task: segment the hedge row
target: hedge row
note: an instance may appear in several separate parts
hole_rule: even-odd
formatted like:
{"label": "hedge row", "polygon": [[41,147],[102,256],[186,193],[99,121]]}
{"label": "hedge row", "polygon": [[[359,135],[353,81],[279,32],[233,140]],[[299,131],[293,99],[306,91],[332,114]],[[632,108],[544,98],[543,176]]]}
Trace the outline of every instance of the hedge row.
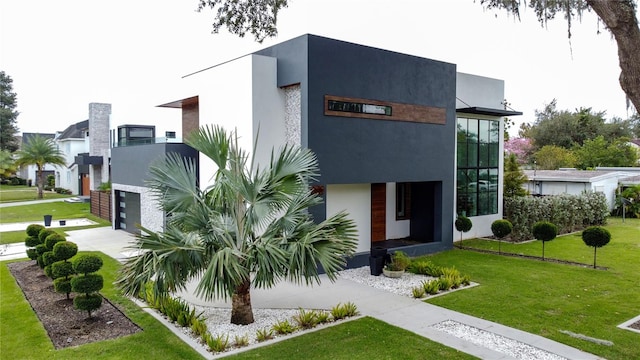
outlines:
{"label": "hedge row", "polygon": [[547,221],[557,225],[559,234],[577,231],[593,225],[602,225],[606,223],[606,219],[609,213],[606,197],[601,192],[585,192],[580,195],[570,195],[566,194],[542,197],[514,197],[505,199],[504,217],[514,225],[511,235],[511,241],[523,241],[533,239],[532,228],[537,221]]}

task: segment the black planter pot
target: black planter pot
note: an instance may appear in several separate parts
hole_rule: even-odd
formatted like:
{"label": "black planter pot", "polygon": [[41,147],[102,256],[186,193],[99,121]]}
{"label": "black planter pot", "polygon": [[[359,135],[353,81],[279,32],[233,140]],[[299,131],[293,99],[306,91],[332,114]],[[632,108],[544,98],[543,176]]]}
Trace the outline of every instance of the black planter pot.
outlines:
{"label": "black planter pot", "polygon": [[52,216],[53,215],[44,215],[44,225],[47,227],[51,226]]}
{"label": "black planter pot", "polygon": [[385,264],[385,258],[383,257],[376,257],[370,256],[369,259],[370,271],[371,275],[375,276],[379,276],[382,272]]}

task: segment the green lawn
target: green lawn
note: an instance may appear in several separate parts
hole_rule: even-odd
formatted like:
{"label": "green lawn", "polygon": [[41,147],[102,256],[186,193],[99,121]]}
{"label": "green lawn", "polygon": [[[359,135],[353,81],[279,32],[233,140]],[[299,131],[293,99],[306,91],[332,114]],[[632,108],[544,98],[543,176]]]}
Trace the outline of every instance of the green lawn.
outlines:
{"label": "green lawn", "polygon": [[[54,222],[57,219],[63,219],[86,218],[97,223],[96,225],[81,227],[75,227],[53,228],[52,229],[62,234],[66,231],[91,228],[94,227],[109,226],[110,222],[97,217],[90,213],[90,203],[77,203],[54,202],[39,204],[14,206],[4,207],[0,208],[0,223],[7,223],[37,221],[42,223],[44,214],[51,214]],[[0,232],[0,244],[6,244],[23,242],[26,236],[25,231]]]}
{"label": "green lawn", "polygon": [[[0,185],[0,203],[13,202],[26,201],[33,200],[37,200],[37,187],[20,186],[4,185]],[[43,199],[49,199],[66,198],[74,196],[72,195],[64,195],[53,192],[43,192]]]}
{"label": "green lawn", "polygon": [[144,331],[126,337],[57,350],[53,346],[44,329],[8,270],[5,262],[0,262],[0,283],[2,290],[0,294],[0,354],[3,359],[32,359],[36,360],[69,359],[203,359],[198,353],[182,341],[164,326],[129,300],[120,295],[112,285],[119,267],[118,262],[101,253],[95,253],[103,257],[104,265],[100,272],[105,279],[102,294],[121,307],[130,319],[140,326]]}
{"label": "green lawn", "polygon": [[[608,245],[598,250],[598,266],[607,266],[609,270],[602,270],[460,250],[454,250],[427,257],[437,264],[456,267],[482,286],[432,299],[430,303],[537,334],[610,359],[640,359],[640,334],[620,329],[616,326],[640,314],[640,290],[638,281],[640,272],[640,219],[629,219],[623,224],[620,219],[611,218],[607,227],[612,232],[612,240]],[[592,264],[593,249],[585,246],[578,234],[559,237],[545,245],[545,256]],[[503,246],[503,250],[524,254],[541,255],[541,242]],[[565,330],[595,338],[612,341],[615,345],[610,347],[583,340],[575,339],[559,332]],[[465,245],[497,249],[497,244],[479,240],[465,241]]]}
{"label": "green lawn", "polygon": [[369,317],[365,317],[284,341],[229,357],[234,360],[247,359],[338,359],[350,360],[391,359],[477,359],[472,356],[437,343],[408,331]]}

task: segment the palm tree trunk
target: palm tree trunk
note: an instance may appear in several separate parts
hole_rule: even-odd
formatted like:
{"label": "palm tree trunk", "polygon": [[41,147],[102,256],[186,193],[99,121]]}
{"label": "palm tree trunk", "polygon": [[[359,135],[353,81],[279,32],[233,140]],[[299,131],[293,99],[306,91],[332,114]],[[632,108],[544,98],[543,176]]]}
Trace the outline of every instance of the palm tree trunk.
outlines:
{"label": "palm tree trunk", "polygon": [[38,190],[38,199],[43,199],[44,176],[43,167],[38,166],[38,182],[37,186]]}
{"label": "palm tree trunk", "polygon": [[238,286],[237,286],[232,297],[232,306],[231,323],[238,325],[245,325],[253,323],[254,319],[252,310],[250,292],[250,279],[246,279]]}

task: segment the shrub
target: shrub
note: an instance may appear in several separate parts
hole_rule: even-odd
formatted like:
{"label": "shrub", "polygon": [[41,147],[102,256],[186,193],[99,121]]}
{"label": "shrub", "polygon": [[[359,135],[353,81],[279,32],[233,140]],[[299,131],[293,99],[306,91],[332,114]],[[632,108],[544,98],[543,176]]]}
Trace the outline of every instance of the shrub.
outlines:
{"label": "shrub", "polygon": [[453,285],[453,281],[448,277],[443,276],[438,279],[439,290],[446,291],[450,290]]}
{"label": "shrub", "polygon": [[41,256],[46,252],[48,251],[45,245],[43,244],[39,244],[35,247],[36,253],[40,256]]}
{"label": "shrub", "polygon": [[32,248],[40,244],[42,244],[37,236],[27,236],[25,239],[25,246],[31,248]]}
{"label": "shrub", "polygon": [[56,243],[61,242],[66,240],[66,238],[62,235],[54,232],[54,233],[46,237],[45,241],[45,245],[49,251],[53,251],[53,247],[54,247]]}
{"label": "shrub", "polygon": [[53,279],[52,268],[51,270],[51,265],[45,265],[44,268],[44,272],[46,276],[52,279]]}
{"label": "shrub", "polygon": [[74,277],[71,282],[72,286],[74,292],[81,293],[89,293],[96,292],[102,289],[104,280],[101,275],[92,273],[81,276]]}
{"label": "shrub", "polygon": [[87,254],[75,258],[72,262],[73,264],[74,270],[78,273],[86,274],[98,271],[102,267],[103,263],[101,258],[96,255]]}
{"label": "shrub", "polygon": [[52,251],[46,251],[46,252],[42,254],[42,260],[45,267],[50,265],[57,261],[59,261],[59,259],[57,259]]}
{"label": "shrub", "polygon": [[280,321],[273,325],[271,329],[280,335],[289,334],[295,331],[297,328],[287,320],[282,320],[284,321]]}
{"label": "shrub", "polygon": [[546,221],[540,221],[536,222],[532,228],[532,233],[536,240],[541,240],[543,245],[542,258],[544,261],[544,246],[545,242],[555,239],[557,232],[557,226],[550,222]]}
{"label": "shrub", "polygon": [[199,337],[201,336],[207,332],[207,327],[206,322],[200,319],[196,318],[192,320],[190,328],[195,335]]}
{"label": "shrub", "polygon": [[421,286],[412,288],[412,293],[413,297],[418,299],[423,297],[425,295],[425,291],[424,287],[419,287]]}
{"label": "shrub", "polygon": [[309,329],[315,327],[318,323],[316,310],[305,310],[300,308],[297,314],[293,316],[294,321],[296,322],[299,327],[305,329]]}
{"label": "shrub", "polygon": [[53,263],[51,266],[54,279],[65,277],[65,278],[75,274],[71,263],[63,260],[62,261],[58,261]]}
{"label": "shrub", "polygon": [[204,337],[206,343],[210,350],[214,352],[222,352],[228,349],[229,344],[228,341],[228,335],[222,336],[224,335],[218,335],[214,336],[209,333],[207,333]]}
{"label": "shrub", "polygon": [[332,307],[331,312],[332,317],[336,320],[344,319],[345,318],[359,315],[359,310],[358,312],[357,307],[353,302],[348,302],[344,304],[338,303],[336,306]]}
{"label": "shrub", "polygon": [[53,283],[54,287],[54,290],[59,293],[63,293],[67,295],[67,299],[69,299],[69,294],[71,293],[72,289],[71,284],[71,280],[67,278],[63,277],[59,277],[54,279]]}
{"label": "shrub", "polygon": [[460,247],[462,247],[462,233],[470,231],[472,227],[472,222],[468,217],[464,216],[458,216],[454,223],[456,230],[460,232]]}
{"label": "shrub", "polygon": [[78,248],[76,244],[72,242],[68,241],[57,242],[53,247],[53,252],[56,258],[63,260],[67,260],[71,258],[77,254]]}
{"label": "shrub", "polygon": [[103,263],[101,258],[96,255],[83,255],[75,258],[72,263],[73,270],[77,273],[85,275],[74,277],[71,281],[72,291],[83,294],[74,298],[74,306],[78,309],[87,311],[90,319],[91,317],[91,312],[101,306],[102,298],[97,292],[102,289],[104,280],[102,276],[94,273],[101,268]]}
{"label": "shrub", "polygon": [[[92,311],[97,309],[101,306],[102,302],[102,295],[95,293],[89,294],[84,294],[76,296],[73,301],[75,308],[80,310],[87,311],[90,318]],[[72,286],[73,289],[73,283]]]}
{"label": "shrub", "polygon": [[330,314],[326,312],[322,311],[321,311],[317,313],[317,319],[319,324],[324,324],[329,322],[330,320]]}
{"label": "shrub", "polygon": [[38,233],[38,237],[41,243],[44,244],[46,239],[48,236],[56,233],[54,230],[45,228]]}
{"label": "shrub", "polygon": [[239,347],[244,347],[249,345],[249,339],[247,334],[241,336],[237,335],[235,336],[234,341],[234,346]]}
{"label": "shrub", "polygon": [[35,248],[30,248],[26,250],[26,253],[29,259],[34,260],[36,260],[38,256],[38,255]]}
{"label": "shrub", "polygon": [[27,226],[26,231],[27,235],[31,237],[38,237],[39,232],[45,229],[46,228],[42,225],[36,224],[31,224]]}
{"label": "shrub", "polygon": [[437,294],[440,288],[440,281],[437,279],[434,280],[428,281],[424,281],[423,280],[422,285],[426,293],[430,295],[434,295]]}
{"label": "shrub", "polygon": [[410,264],[411,260],[404,251],[395,251],[391,256],[391,260],[389,264],[386,265],[388,270],[395,271],[405,271]]}
{"label": "shrub", "polygon": [[505,237],[511,233],[513,229],[513,227],[510,221],[504,219],[500,219],[494,221],[491,225],[491,230],[493,234],[499,241],[499,253],[501,253],[501,239]]}
{"label": "shrub", "polygon": [[602,227],[598,226],[593,226],[588,228],[583,231],[581,236],[583,241],[586,245],[594,248],[594,260],[593,267],[596,268],[596,252],[597,248],[602,247],[606,245],[610,242],[611,238],[610,232],[606,229]]}
{"label": "shrub", "polygon": [[271,330],[264,328],[266,329],[260,329],[256,331],[256,340],[259,342],[263,342],[274,338],[273,334]]}

